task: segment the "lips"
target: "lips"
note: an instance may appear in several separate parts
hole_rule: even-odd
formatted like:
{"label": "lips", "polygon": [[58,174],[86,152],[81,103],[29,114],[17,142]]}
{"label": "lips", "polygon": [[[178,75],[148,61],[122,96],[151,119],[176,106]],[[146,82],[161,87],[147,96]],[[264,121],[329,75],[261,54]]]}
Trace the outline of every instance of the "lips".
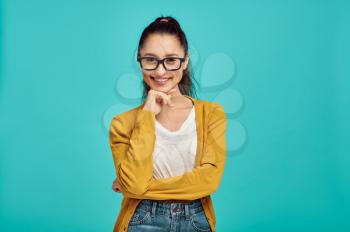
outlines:
{"label": "lips", "polygon": [[151,77],[152,80],[159,85],[163,85],[167,83],[169,79],[172,79],[170,78],[159,78]]}

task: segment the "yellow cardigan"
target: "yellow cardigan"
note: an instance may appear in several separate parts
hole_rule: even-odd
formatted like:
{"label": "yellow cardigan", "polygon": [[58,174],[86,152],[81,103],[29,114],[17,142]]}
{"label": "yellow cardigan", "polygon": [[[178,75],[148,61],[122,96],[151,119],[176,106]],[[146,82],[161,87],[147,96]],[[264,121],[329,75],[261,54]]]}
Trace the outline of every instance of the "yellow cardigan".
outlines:
{"label": "yellow cardigan", "polygon": [[216,231],[215,228],[216,220],[213,205],[210,194],[216,192],[219,186],[223,173],[226,160],[226,131],[227,121],[223,106],[218,103],[195,99],[187,95],[183,95],[193,101],[195,108],[195,116],[197,131],[197,145],[195,165],[192,171],[186,172],[182,175],[173,177],[158,179],[153,179],[153,152],[156,137],[155,130],[155,114],[150,111],[142,109],[144,104],[116,116],[112,120],[110,126],[110,143],[116,174],[121,183],[123,198],[120,212],[114,227],[114,232],[127,231],[129,222],[139,202],[143,199],[168,200],[171,199],[183,199],[190,200],[201,199],[202,205],[212,231]]}

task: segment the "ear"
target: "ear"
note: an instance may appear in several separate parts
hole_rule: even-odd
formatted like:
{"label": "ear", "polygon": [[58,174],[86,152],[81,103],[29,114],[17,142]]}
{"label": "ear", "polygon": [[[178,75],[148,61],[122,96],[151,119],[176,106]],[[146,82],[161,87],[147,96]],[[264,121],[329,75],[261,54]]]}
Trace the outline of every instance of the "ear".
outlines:
{"label": "ear", "polygon": [[188,53],[185,60],[183,64],[183,70],[186,70],[188,65],[190,56],[189,51]]}

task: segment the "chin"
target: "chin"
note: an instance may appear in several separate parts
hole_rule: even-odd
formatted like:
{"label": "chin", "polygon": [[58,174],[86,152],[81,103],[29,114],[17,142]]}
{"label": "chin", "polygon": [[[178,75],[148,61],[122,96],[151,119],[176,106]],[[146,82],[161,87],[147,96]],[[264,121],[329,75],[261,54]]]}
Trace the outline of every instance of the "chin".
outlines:
{"label": "chin", "polygon": [[154,89],[161,92],[167,92],[172,88],[165,86],[161,87],[157,86],[154,86],[153,89]]}

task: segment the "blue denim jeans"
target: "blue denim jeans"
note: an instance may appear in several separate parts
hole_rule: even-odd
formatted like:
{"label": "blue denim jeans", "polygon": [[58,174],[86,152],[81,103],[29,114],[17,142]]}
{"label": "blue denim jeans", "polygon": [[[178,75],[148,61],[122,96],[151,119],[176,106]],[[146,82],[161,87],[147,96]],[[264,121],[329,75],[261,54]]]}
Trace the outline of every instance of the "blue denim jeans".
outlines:
{"label": "blue denim jeans", "polygon": [[156,232],[185,232],[189,231],[200,232],[211,232],[210,226],[205,215],[200,198],[191,202],[169,203],[159,201],[155,201],[147,199],[142,199],[138,205],[128,225],[128,232],[145,232],[149,231]]}

